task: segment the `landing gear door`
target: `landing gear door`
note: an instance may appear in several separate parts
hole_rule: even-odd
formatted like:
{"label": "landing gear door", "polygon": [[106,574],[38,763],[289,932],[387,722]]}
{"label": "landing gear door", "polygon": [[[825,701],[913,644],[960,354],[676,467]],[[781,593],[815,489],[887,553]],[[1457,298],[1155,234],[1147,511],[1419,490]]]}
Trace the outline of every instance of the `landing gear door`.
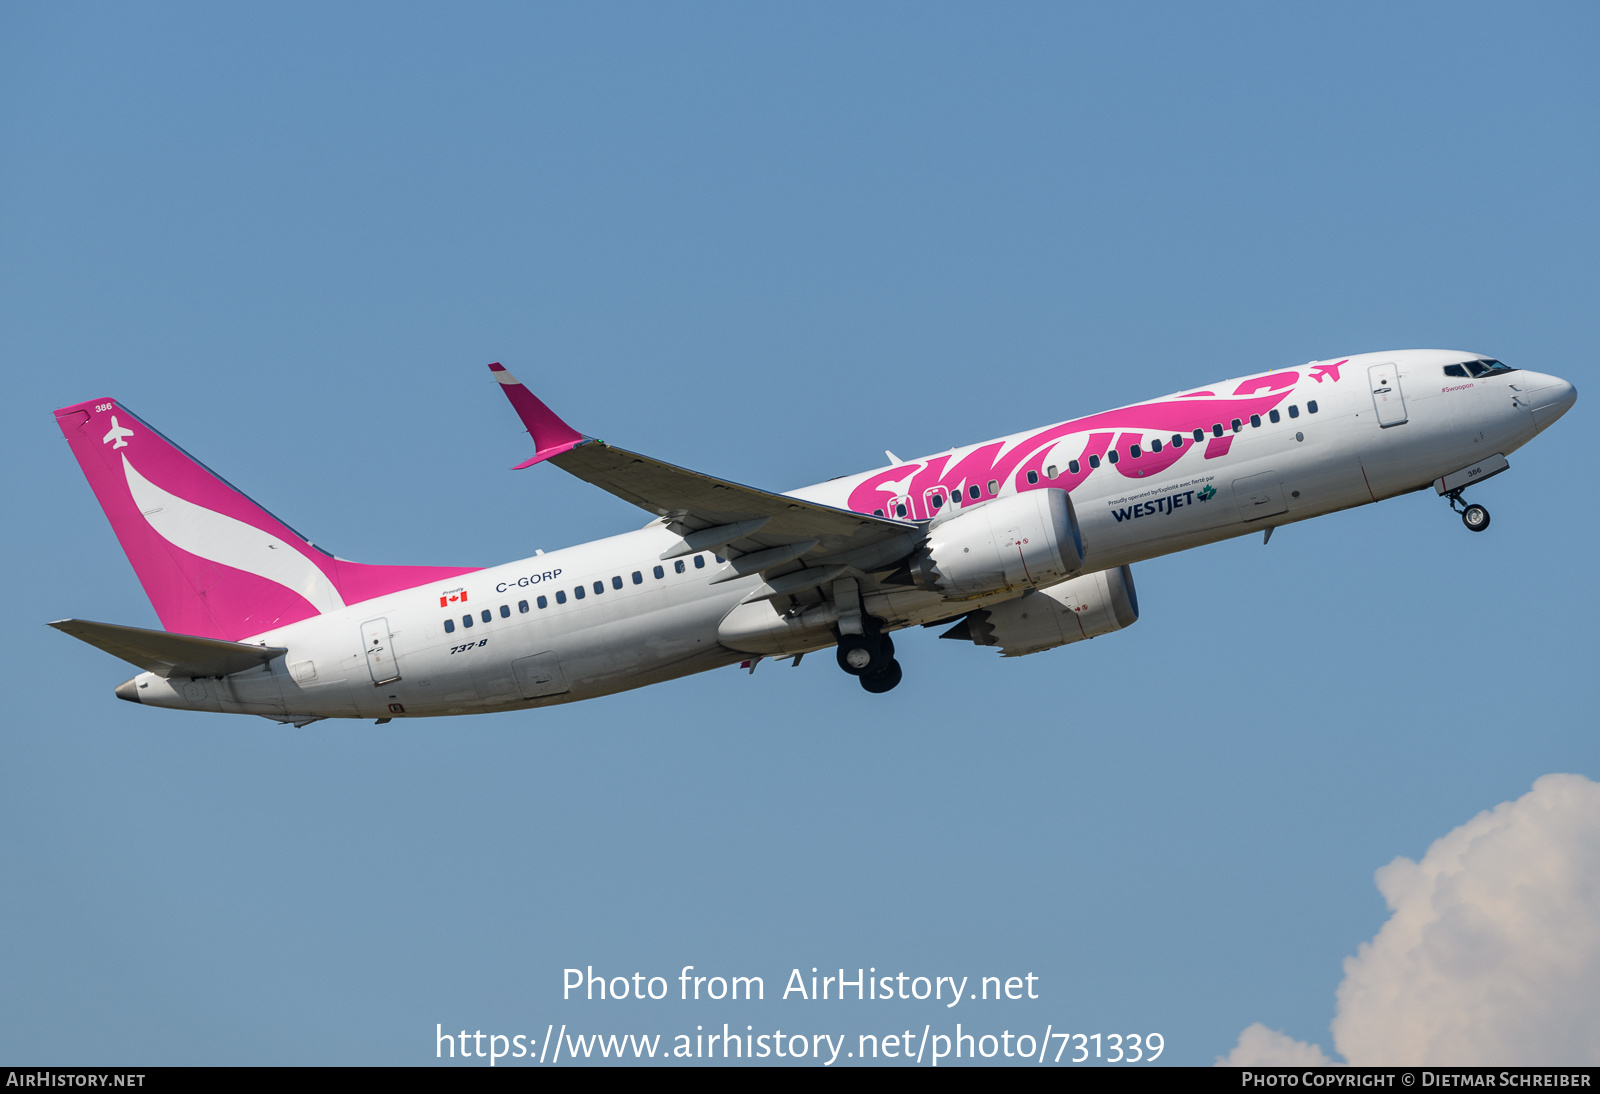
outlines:
{"label": "landing gear door", "polygon": [[1369,369],[1369,378],[1379,425],[1384,428],[1406,422],[1408,417],[1401,391],[1397,365],[1393,363],[1373,365]]}
{"label": "landing gear door", "polygon": [[1275,470],[1235,480],[1233,484],[1234,495],[1242,520],[1246,522],[1286,512],[1287,508],[1281,483]]}
{"label": "landing gear door", "polygon": [[557,654],[553,652],[546,652],[515,659],[512,666],[522,698],[530,699],[563,693],[570,690]]}
{"label": "landing gear door", "polygon": [[363,623],[361,627],[362,640],[367,663],[375,687],[396,681],[400,679],[389,626],[385,617]]}

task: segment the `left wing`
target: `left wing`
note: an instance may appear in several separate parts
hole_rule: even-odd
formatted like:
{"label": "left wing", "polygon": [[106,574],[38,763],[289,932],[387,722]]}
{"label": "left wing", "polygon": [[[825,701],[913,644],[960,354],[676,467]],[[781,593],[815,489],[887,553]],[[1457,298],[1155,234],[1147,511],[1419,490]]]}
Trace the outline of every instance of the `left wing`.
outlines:
{"label": "left wing", "polygon": [[536,456],[516,466],[523,468],[546,461],[653,514],[681,539],[660,556],[665,559],[711,549],[730,560],[712,584],[760,572],[767,584],[747,599],[773,598],[815,586],[855,570],[864,574],[893,568],[911,552],[924,535],[924,524],[856,513],[727,481],[616,447],[573,430],[499,363],[488,366],[535,442]]}

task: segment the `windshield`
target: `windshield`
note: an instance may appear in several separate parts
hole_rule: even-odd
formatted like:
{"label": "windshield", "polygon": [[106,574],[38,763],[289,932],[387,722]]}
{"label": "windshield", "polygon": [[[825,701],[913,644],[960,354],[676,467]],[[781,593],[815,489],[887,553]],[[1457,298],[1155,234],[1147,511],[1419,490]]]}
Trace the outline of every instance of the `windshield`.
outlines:
{"label": "windshield", "polygon": [[1480,377],[1495,373],[1508,373],[1518,370],[1497,360],[1489,359],[1480,359],[1462,363],[1472,377]]}

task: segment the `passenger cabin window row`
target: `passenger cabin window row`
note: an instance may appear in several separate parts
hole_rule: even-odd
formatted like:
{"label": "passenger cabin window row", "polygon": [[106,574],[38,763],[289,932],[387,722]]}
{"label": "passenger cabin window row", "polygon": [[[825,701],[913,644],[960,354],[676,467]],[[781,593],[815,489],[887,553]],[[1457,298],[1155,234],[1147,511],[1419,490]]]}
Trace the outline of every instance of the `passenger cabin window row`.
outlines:
{"label": "passenger cabin window row", "polygon": [[[1138,459],[1145,453],[1160,454],[1167,445],[1174,449],[1181,449],[1188,441],[1183,434],[1174,433],[1168,441],[1158,437],[1150,440],[1147,448],[1139,443],[1130,444],[1127,451],[1127,458]],[[1228,431],[1239,433],[1244,427],[1244,420],[1234,418],[1226,425],[1217,422],[1210,427],[1212,437],[1221,438]],[[945,494],[941,491],[932,494],[930,503],[936,512],[945,504]],[[1120,463],[1122,455],[1118,449],[1112,447],[1104,458],[1113,465]],[[967,486],[967,498],[978,501],[983,492],[978,484]],[[1081,474],[1082,465],[1078,459],[1068,460],[1067,471],[1074,476]],[[1284,419],[1279,410],[1272,408],[1265,417],[1269,423],[1278,424]],[[1028,470],[1025,477],[1029,485],[1039,485],[1040,477],[1038,470]],[[1195,428],[1192,434],[1194,444],[1204,441],[1208,431],[1203,428]],[[1086,460],[1091,470],[1100,467],[1102,461],[1100,455],[1090,454]],[[1288,419],[1297,419],[1302,414],[1299,405],[1292,404],[1287,407]],[[996,496],[1000,490],[998,480],[990,480],[987,484],[988,496]],[[907,514],[907,505],[901,502],[894,505],[894,515],[903,519]],[[1247,419],[1251,428],[1260,428],[1263,424],[1262,415],[1254,414]],[[1058,477],[1058,466],[1053,464],[1045,469],[1044,478],[1052,480]],[[1316,414],[1320,408],[1314,399],[1306,403],[1306,413]],[[954,505],[962,500],[961,489],[953,489],[949,499]],[[886,516],[882,508],[873,510],[875,516]],[[1462,366],[1447,366],[1446,373],[1454,375],[1450,370]]]}
{"label": "passenger cabin window row", "polygon": [[[578,584],[571,591],[572,599],[582,600],[591,595],[600,596],[606,591],[607,581],[596,580],[590,585]],[[626,586],[622,575],[613,575],[609,580],[611,590],[621,590]],[[462,629],[471,629],[475,622],[473,614],[468,612],[459,619]],[[457,627],[456,619],[447,617],[442,624],[445,633],[454,633]],[[694,569],[704,569],[707,564],[705,556],[697,554],[691,558]],[[538,595],[533,602],[538,609],[545,609],[551,604],[548,596]],[[494,609],[482,609],[478,616],[482,623],[490,623],[494,616]],[[681,558],[672,563],[676,574],[687,573],[688,564]],[[510,604],[501,604],[497,610],[501,618],[509,619],[513,613]],[[557,590],[554,594],[555,604],[564,604],[568,602],[567,590]],[[634,570],[630,578],[632,584],[641,585],[646,582],[642,571]],[[528,600],[519,600],[516,606],[518,614],[526,614],[531,610]],[[661,564],[653,567],[653,576],[657,579],[664,579],[667,573]],[[718,564],[726,561],[722,556],[712,554]]]}

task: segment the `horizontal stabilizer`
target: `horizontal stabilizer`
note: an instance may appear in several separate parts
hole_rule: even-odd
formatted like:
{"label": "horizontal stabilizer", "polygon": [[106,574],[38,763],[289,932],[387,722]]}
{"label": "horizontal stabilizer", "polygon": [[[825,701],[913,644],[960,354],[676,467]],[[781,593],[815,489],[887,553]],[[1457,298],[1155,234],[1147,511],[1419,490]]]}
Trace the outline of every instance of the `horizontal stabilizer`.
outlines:
{"label": "horizontal stabilizer", "polygon": [[223,676],[265,664],[288,651],[284,648],[261,646],[90,621],[70,619],[49,623],[52,627],[161,677]]}

